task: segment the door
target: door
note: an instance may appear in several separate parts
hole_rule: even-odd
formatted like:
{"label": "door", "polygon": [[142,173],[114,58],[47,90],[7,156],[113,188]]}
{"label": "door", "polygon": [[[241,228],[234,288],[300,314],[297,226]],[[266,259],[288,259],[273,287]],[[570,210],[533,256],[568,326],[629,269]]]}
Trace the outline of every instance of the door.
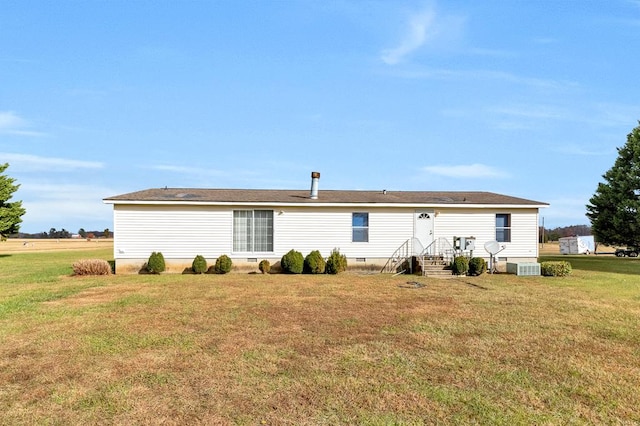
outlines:
{"label": "door", "polygon": [[414,237],[419,240],[423,248],[425,248],[433,242],[434,238],[434,219],[435,215],[433,210],[416,210],[414,217]]}

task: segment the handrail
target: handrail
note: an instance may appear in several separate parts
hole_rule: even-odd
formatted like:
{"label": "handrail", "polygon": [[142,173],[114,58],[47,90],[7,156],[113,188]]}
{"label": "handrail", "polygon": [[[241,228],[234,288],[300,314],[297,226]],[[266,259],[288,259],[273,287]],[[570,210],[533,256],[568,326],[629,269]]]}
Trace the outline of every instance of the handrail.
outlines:
{"label": "handrail", "polygon": [[385,273],[396,272],[397,266],[408,259],[410,251],[411,240],[407,240],[397,249],[387,261],[383,267],[380,273]]}
{"label": "handrail", "polygon": [[408,260],[408,266],[411,274],[413,266],[411,259],[412,256],[419,257],[421,266],[425,264],[425,258],[429,257],[433,258],[438,257],[445,263],[451,262],[453,258],[454,249],[450,242],[445,238],[441,237],[434,240],[424,248],[419,238],[414,237],[407,240],[399,247],[395,251],[382,268],[381,273],[403,273],[404,271],[398,271],[398,267]]}
{"label": "handrail", "polygon": [[414,237],[411,240],[412,249],[411,251],[413,255],[418,256],[424,251],[424,248],[421,242],[418,238]]}
{"label": "handrail", "polygon": [[453,247],[449,241],[445,237],[441,237],[434,240],[419,254],[424,261],[424,257],[429,256],[441,256],[445,262],[452,259],[452,254],[454,251]]}

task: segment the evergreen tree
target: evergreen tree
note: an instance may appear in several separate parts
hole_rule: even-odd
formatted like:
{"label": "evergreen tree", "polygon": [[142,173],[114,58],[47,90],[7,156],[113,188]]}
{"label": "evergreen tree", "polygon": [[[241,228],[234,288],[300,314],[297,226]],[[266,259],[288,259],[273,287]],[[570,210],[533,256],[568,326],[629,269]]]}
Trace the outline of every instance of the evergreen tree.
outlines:
{"label": "evergreen tree", "polygon": [[587,216],[591,221],[593,234],[598,242],[610,245],[622,245],[640,247],[640,125],[628,135],[626,144],[618,150],[618,156],[612,168],[603,175],[604,181],[599,183],[595,193],[591,198],[587,207]]}
{"label": "evergreen tree", "polygon": [[22,221],[21,217],[27,212],[22,206],[22,202],[20,201],[8,202],[12,198],[12,194],[19,188],[20,184],[14,184],[15,179],[9,177],[4,175],[4,171],[8,168],[9,164],[5,163],[6,164],[0,164],[0,235],[3,239],[7,236],[19,232],[19,225]]}

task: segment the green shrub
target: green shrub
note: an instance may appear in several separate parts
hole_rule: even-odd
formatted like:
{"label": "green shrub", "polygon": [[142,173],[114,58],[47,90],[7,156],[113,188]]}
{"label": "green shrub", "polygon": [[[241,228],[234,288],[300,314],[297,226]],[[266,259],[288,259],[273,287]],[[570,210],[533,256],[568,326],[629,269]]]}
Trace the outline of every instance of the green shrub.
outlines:
{"label": "green shrub", "polygon": [[541,263],[541,275],[546,276],[563,277],[571,274],[572,268],[570,263],[566,261],[549,261]]}
{"label": "green shrub", "polygon": [[206,259],[201,255],[197,255],[194,259],[192,263],[192,269],[194,273],[198,274],[202,274],[206,272],[208,268]]}
{"label": "green shrub", "polygon": [[80,261],[74,262],[72,266],[74,275],[110,275],[112,271],[111,266],[108,261],[101,259],[81,259]]}
{"label": "green shrub", "polygon": [[455,257],[452,264],[452,268],[453,274],[458,275],[464,275],[468,272],[469,268],[469,260],[467,257],[463,256],[459,256]]}
{"label": "green shrub", "polygon": [[469,260],[469,270],[468,274],[473,276],[477,276],[483,274],[487,269],[487,263],[484,258],[474,257]]}
{"label": "green shrub", "polygon": [[337,274],[346,270],[347,268],[347,260],[346,256],[341,254],[337,248],[334,248],[330,254],[326,262],[325,269],[326,274]]}
{"label": "green shrub", "polygon": [[224,254],[216,259],[215,265],[209,268],[209,273],[213,272],[217,274],[225,274],[230,272],[232,268],[232,260],[226,255]]}
{"label": "green shrub", "polygon": [[326,263],[320,252],[318,250],[314,250],[305,257],[304,262],[303,272],[310,274],[324,274],[325,270]]}
{"label": "green shrub", "polygon": [[270,272],[271,266],[269,261],[265,259],[266,260],[262,260],[259,264],[259,269],[263,274],[267,274]]}
{"label": "green shrub", "polygon": [[165,260],[161,252],[153,252],[150,256],[147,262],[146,266],[146,270],[150,273],[155,274],[159,274],[165,271]]}
{"label": "green shrub", "polygon": [[304,262],[304,258],[302,254],[296,250],[292,249],[284,255],[281,259],[281,267],[284,273],[288,273],[295,274],[299,274],[303,272]]}

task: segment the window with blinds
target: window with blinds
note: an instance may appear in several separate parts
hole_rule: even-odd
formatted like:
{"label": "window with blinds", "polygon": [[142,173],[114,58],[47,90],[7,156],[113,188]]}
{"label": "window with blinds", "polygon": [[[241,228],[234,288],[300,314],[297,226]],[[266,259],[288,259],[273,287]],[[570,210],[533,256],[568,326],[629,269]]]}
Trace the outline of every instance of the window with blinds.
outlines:
{"label": "window with blinds", "polygon": [[352,242],[369,242],[369,214],[364,212],[353,212],[352,215]]}
{"label": "window with blinds", "polygon": [[496,214],[496,241],[501,242],[511,242],[511,214]]}
{"label": "window with blinds", "polygon": [[273,252],[273,210],[234,210],[233,215],[233,252]]}

